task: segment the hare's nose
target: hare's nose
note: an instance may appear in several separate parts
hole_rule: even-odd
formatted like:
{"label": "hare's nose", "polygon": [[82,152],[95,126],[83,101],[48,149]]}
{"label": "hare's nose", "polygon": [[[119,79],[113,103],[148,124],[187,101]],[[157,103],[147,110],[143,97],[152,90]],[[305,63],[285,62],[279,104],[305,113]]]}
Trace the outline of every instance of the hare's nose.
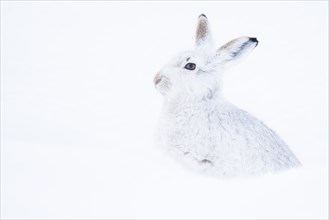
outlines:
{"label": "hare's nose", "polygon": [[157,85],[162,79],[162,75],[161,75],[158,73],[157,73],[154,78],[154,84]]}

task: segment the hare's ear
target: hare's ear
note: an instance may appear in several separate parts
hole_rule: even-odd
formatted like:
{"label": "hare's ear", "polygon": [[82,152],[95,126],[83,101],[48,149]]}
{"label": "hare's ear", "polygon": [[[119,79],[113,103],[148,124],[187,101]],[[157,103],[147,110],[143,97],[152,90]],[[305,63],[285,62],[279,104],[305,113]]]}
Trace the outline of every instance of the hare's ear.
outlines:
{"label": "hare's ear", "polygon": [[218,49],[216,53],[216,57],[217,63],[221,66],[229,66],[236,63],[240,61],[244,58],[258,45],[258,40],[255,38],[245,37],[242,37],[235,39],[227,43]]}
{"label": "hare's ear", "polygon": [[203,14],[202,14],[198,17],[198,21],[196,33],[196,49],[202,50],[204,51],[215,50],[215,48],[212,36],[210,29],[209,23],[207,17]]}

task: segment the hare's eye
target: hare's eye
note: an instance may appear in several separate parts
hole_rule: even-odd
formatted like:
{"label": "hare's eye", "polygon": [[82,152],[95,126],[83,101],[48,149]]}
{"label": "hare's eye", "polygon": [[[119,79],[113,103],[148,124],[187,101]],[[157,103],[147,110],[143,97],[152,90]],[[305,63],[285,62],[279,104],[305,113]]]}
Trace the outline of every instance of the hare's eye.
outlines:
{"label": "hare's eye", "polygon": [[190,70],[194,70],[196,68],[196,64],[192,63],[187,63],[184,68]]}

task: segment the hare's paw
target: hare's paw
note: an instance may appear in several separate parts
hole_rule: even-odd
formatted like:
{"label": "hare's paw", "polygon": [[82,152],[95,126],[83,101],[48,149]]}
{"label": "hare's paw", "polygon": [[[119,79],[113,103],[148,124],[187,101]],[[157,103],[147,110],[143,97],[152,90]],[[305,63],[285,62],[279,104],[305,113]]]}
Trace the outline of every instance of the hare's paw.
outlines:
{"label": "hare's paw", "polygon": [[185,152],[184,155],[184,162],[185,162],[191,167],[198,170],[203,171],[213,166],[213,162],[209,160],[205,159],[201,160],[199,160],[190,153],[189,152]]}

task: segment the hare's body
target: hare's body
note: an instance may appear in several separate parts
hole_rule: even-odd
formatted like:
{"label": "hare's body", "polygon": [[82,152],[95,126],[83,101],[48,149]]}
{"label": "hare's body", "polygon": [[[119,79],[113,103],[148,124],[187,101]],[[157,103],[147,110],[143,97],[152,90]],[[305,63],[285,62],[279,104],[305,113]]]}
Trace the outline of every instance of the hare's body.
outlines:
{"label": "hare's body", "polygon": [[196,50],[180,53],[165,66],[161,70],[156,76],[154,80],[156,87],[165,97],[165,101],[160,122],[159,133],[160,143],[189,165],[204,172],[214,175],[239,175],[258,174],[270,171],[277,171],[300,165],[298,160],[283,141],[270,129],[257,119],[246,112],[234,106],[223,98],[221,90],[221,75],[224,69],[235,61],[240,60],[248,54],[258,45],[257,38],[241,37],[229,42],[217,50],[214,45],[206,16],[200,15],[198,24],[196,38]]}
{"label": "hare's body", "polygon": [[161,139],[161,143],[170,151],[183,160],[190,166],[212,175],[226,175],[230,176],[239,175],[258,174],[270,171],[276,171],[289,168],[299,164],[298,160],[289,149],[287,145],[270,129],[260,121],[245,111],[238,108],[221,98],[213,97],[209,99],[199,100],[194,102],[181,100],[177,102],[167,103],[164,107],[159,133]]}

